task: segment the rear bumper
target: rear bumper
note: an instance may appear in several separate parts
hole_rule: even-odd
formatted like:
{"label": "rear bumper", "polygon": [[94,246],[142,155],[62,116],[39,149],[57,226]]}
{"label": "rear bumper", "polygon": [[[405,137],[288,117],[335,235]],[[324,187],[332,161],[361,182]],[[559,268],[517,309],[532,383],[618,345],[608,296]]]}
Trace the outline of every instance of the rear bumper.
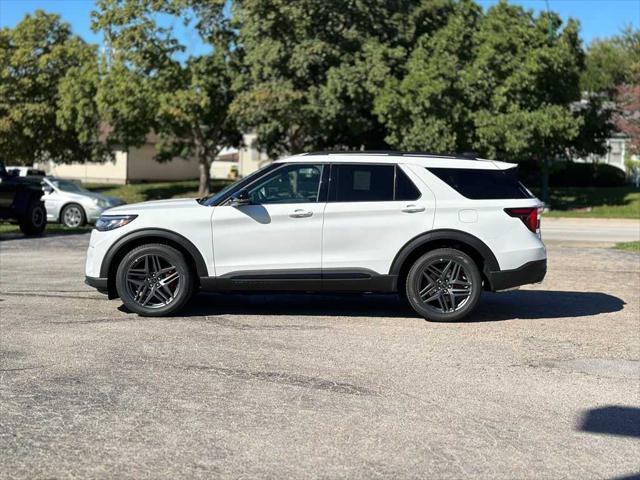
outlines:
{"label": "rear bumper", "polygon": [[526,284],[539,283],[544,279],[547,269],[547,260],[543,259],[529,262],[516,269],[491,272],[486,273],[489,285],[491,291],[497,291],[509,289]]}
{"label": "rear bumper", "polygon": [[85,276],[85,284],[86,284],[96,289],[102,293],[108,293],[108,278],[99,278],[95,277]]}

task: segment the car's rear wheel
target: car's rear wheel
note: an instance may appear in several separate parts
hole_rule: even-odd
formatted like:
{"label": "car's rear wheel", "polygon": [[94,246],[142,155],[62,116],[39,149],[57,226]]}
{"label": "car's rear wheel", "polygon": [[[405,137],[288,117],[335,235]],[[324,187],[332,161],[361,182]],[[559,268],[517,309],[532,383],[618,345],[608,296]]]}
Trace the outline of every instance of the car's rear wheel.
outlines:
{"label": "car's rear wheel", "polygon": [[42,234],[46,227],[46,211],[42,201],[32,201],[26,211],[24,217],[19,220],[19,225],[20,229],[24,234],[29,236]]}
{"label": "car's rear wheel", "polygon": [[172,314],[183,308],[190,298],[194,290],[195,277],[182,253],[174,248],[163,244],[149,244],[135,248],[124,257],[118,267],[116,274],[116,289],[125,306],[130,310],[144,316],[162,316]]}
{"label": "car's rear wheel", "polygon": [[420,257],[411,268],[407,276],[406,287],[407,298],[413,309],[426,319],[431,321],[452,322],[460,320],[470,314],[478,304],[482,288],[482,279],[476,263],[465,253],[455,249],[444,248],[431,251]]}
{"label": "car's rear wheel", "polygon": [[78,228],[82,226],[86,223],[86,216],[84,210],[80,205],[76,204],[70,204],[65,206],[61,213],[61,223],[69,228]]}

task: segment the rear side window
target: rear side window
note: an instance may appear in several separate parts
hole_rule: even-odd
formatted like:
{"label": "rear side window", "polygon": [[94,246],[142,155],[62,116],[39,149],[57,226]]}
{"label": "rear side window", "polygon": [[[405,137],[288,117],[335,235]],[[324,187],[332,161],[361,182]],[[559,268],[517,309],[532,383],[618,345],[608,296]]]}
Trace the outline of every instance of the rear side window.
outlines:
{"label": "rear side window", "polygon": [[401,200],[408,201],[417,200],[421,195],[420,191],[410,179],[402,170],[399,166],[396,166],[396,179],[395,200]]}
{"label": "rear side window", "polygon": [[486,199],[514,199],[531,198],[534,196],[518,181],[517,172],[517,168],[513,168],[505,170],[464,169],[454,168],[428,168],[426,169],[435,175],[466,198],[479,200]]}
{"label": "rear side window", "polygon": [[332,181],[332,201],[337,202],[358,202],[391,201],[394,199],[395,165],[364,165],[333,165],[334,173]]}

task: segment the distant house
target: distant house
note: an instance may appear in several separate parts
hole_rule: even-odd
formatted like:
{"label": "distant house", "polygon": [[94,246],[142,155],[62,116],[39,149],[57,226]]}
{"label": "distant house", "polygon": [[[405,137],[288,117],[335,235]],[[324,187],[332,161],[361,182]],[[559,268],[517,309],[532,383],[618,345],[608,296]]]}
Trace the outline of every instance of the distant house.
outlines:
{"label": "distant house", "polygon": [[[199,173],[197,160],[190,158],[175,158],[167,162],[157,162],[154,158],[156,151],[155,145],[159,138],[153,134],[149,134],[144,145],[138,148],[118,149],[114,151],[113,160],[102,162],[91,162],[64,164],[56,164],[52,162],[41,163],[37,165],[49,175],[76,180],[86,183],[105,183],[120,184],[159,181],[171,181],[193,179],[198,178]],[[244,144],[249,146],[238,149],[224,149],[213,163],[211,169],[212,178],[233,178],[245,176],[260,168],[269,161],[267,156],[250,146],[255,138],[255,134],[244,134]]]}
{"label": "distant house", "polygon": [[251,146],[256,138],[256,133],[243,134],[243,142],[245,147],[239,149],[233,148],[223,149],[211,166],[211,174],[212,178],[232,178],[243,177],[257,170],[270,163],[271,161],[265,153],[259,151]]}
{"label": "distant house", "polygon": [[607,148],[608,152],[602,155],[591,154],[585,158],[578,158],[573,160],[582,163],[590,162],[591,163],[602,163],[611,165],[620,169],[626,172],[625,160],[627,149],[628,138],[624,134],[618,133],[606,141]]}
{"label": "distant house", "polygon": [[[591,154],[584,158],[573,158],[574,161],[582,163],[604,163],[618,168],[627,173],[627,167],[625,163],[629,149],[630,138],[628,134],[629,128],[627,124],[632,117],[637,120],[640,115],[637,103],[637,87],[632,87],[631,92],[632,103],[634,100],[636,105],[618,103],[608,100],[603,103],[603,107],[614,112],[613,119],[615,127],[613,135],[606,140],[607,152],[603,155],[599,155]],[[571,106],[573,111],[579,111],[587,107],[590,95],[601,96],[600,94],[592,94],[587,92],[583,92],[581,100],[573,103]],[[638,155],[632,155],[631,159],[638,160]],[[620,112],[621,108],[626,111]]]}

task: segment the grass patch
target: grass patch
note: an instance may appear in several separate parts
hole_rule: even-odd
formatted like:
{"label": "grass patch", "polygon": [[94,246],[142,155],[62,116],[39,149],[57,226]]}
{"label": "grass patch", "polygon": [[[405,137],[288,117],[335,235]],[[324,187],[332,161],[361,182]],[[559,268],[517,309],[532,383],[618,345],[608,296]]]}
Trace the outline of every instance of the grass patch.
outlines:
{"label": "grass patch", "polygon": [[[601,188],[597,187],[585,187],[583,188],[551,188],[549,204],[551,211],[545,214],[552,217],[623,218],[640,219],[640,190],[630,187]],[[541,190],[537,189],[533,192],[540,198]]]}
{"label": "grass patch", "polygon": [[[188,180],[186,181],[161,182],[129,184],[125,185],[97,184],[84,184],[85,188],[111,196],[119,198],[128,203],[135,203],[154,200],[177,198],[198,198],[198,180]],[[212,180],[211,185],[211,191],[216,192],[220,190],[231,182],[228,180]]]}
{"label": "grass patch", "polygon": [[[88,225],[78,228],[71,229],[59,224],[48,224],[44,233],[44,235],[51,234],[61,235],[76,234],[85,233],[91,231],[92,226]],[[0,234],[22,234],[22,233],[18,225],[14,224],[10,224],[0,223]]]}
{"label": "grass patch", "polygon": [[633,242],[629,242],[617,243],[613,248],[620,250],[635,252],[636,253],[640,253],[640,241],[631,241]]}

